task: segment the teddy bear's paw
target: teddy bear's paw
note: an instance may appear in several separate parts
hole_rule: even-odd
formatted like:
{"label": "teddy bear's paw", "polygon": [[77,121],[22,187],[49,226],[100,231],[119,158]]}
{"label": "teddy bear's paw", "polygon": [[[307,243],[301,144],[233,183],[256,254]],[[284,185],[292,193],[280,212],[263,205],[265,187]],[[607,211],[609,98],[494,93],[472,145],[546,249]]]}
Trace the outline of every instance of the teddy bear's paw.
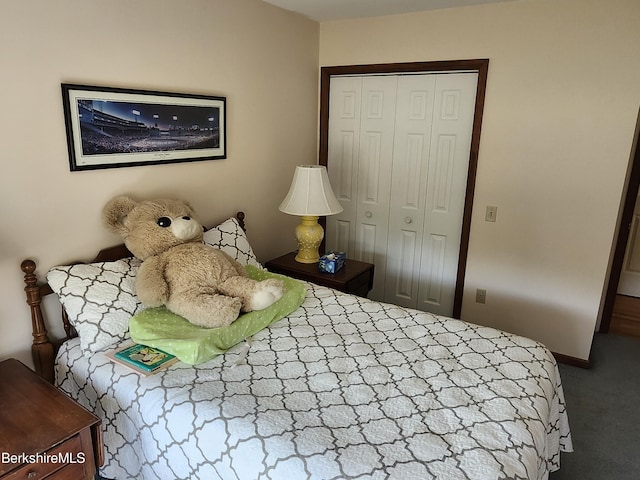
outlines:
{"label": "teddy bear's paw", "polygon": [[260,282],[264,289],[272,294],[274,298],[274,302],[280,299],[284,295],[285,291],[284,284],[281,280],[275,279],[268,279]]}
{"label": "teddy bear's paw", "polygon": [[249,310],[261,310],[270,306],[282,297],[284,293],[284,285],[280,280],[274,279],[268,279],[257,284],[249,302]]}
{"label": "teddy bear's paw", "polygon": [[222,307],[217,313],[214,323],[213,321],[208,328],[214,328],[218,327],[231,325],[238,317],[240,312],[241,304],[240,300],[232,305]]}
{"label": "teddy bear's paw", "polygon": [[234,322],[239,316],[242,303],[241,299],[217,295],[205,295],[198,297],[189,299],[188,303],[172,303],[167,305],[169,309],[175,313],[184,317],[191,323],[198,326],[208,328],[214,328],[227,326]]}

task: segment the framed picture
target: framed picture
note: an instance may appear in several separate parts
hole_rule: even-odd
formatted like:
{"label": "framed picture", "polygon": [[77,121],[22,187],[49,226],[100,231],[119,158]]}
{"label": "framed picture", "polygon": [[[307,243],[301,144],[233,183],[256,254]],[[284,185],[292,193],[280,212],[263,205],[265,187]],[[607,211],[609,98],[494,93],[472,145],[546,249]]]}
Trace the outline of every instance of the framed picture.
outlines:
{"label": "framed picture", "polygon": [[222,97],[68,84],[62,84],[62,91],[69,157],[71,171],[219,159],[226,159],[226,98]]}

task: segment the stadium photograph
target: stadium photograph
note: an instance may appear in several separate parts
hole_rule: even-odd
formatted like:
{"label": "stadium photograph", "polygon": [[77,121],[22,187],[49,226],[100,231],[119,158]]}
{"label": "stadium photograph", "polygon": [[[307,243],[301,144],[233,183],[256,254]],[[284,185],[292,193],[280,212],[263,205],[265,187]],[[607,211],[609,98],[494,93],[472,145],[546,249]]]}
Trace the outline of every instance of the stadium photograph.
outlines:
{"label": "stadium photograph", "polygon": [[226,158],[225,124],[226,98],[220,97],[158,92],[62,84],[71,166],[72,170],[91,168],[105,168],[152,163],[164,163],[197,160]]}

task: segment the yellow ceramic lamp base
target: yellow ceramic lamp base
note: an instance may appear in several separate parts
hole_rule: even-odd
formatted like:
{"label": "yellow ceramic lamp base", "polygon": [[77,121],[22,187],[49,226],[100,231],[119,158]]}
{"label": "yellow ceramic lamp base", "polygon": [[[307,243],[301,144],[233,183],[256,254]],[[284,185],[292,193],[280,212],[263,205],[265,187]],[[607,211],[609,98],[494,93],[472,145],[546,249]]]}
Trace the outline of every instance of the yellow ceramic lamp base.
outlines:
{"label": "yellow ceramic lamp base", "polygon": [[301,223],[295,228],[295,233],[298,244],[298,251],[295,260],[301,263],[315,263],[319,261],[319,248],[324,236],[324,232],[322,226],[317,223],[319,216],[301,216]]}

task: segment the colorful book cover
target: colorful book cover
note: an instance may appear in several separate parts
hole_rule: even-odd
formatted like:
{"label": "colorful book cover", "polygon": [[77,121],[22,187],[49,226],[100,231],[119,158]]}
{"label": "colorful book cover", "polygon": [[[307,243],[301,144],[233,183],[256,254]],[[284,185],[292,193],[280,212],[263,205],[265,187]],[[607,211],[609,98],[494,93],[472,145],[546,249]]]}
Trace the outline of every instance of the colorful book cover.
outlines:
{"label": "colorful book cover", "polygon": [[128,364],[135,368],[139,369],[145,372],[152,372],[176,362],[178,359],[173,355],[158,349],[139,344],[135,344],[121,350],[116,351],[113,355],[115,359]]}

